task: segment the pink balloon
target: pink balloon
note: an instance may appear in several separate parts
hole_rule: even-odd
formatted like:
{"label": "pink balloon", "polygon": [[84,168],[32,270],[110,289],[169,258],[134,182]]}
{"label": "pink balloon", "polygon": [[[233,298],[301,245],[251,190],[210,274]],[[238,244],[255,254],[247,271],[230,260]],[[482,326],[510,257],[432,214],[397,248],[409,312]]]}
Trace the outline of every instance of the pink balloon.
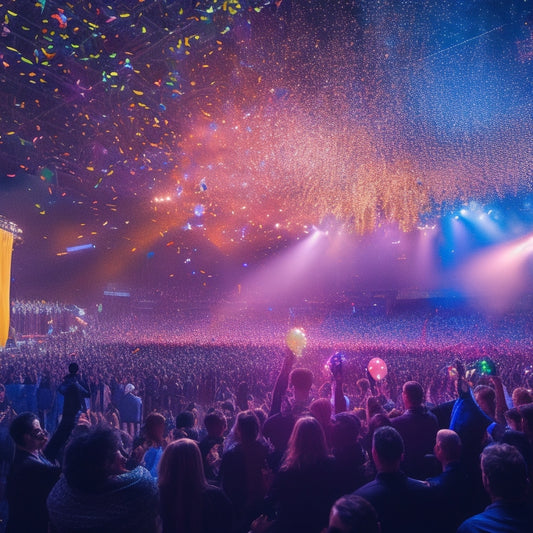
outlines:
{"label": "pink balloon", "polygon": [[368,371],[374,380],[379,381],[386,377],[388,371],[386,363],[380,358],[377,357],[370,360],[367,367]]}

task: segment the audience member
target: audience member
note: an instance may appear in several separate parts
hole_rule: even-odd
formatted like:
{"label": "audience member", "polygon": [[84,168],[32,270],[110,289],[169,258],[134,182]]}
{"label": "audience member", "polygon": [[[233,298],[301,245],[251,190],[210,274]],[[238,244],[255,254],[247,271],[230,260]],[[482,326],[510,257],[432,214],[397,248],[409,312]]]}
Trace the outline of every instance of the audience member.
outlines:
{"label": "audience member", "polygon": [[48,498],[48,507],[53,533],[124,533],[134,531],[140,533],[155,533],[158,501],[157,486],[147,470],[140,466],[128,472],[124,467],[126,458],[121,452],[121,441],[119,436],[113,429],[97,428],[72,440],[65,450],[64,474],[53,488]]}
{"label": "audience member", "polygon": [[391,422],[389,418],[384,414],[379,413],[372,416],[369,420],[368,427],[367,431],[362,440],[362,445],[373,464],[372,453],[372,445],[373,437],[374,433],[378,428],[386,426],[391,426]]}
{"label": "audience member", "polygon": [[364,468],[364,464],[368,458],[366,453],[359,442],[359,435],[361,428],[361,424],[358,417],[354,413],[345,412],[335,415],[331,433],[332,451],[335,460],[336,476],[336,482],[341,494],[348,494],[354,491],[365,483]]}
{"label": "audience member", "polygon": [[424,390],[420,384],[414,381],[408,381],[403,385],[402,396],[405,411],[402,415],[392,419],[391,424],[401,435],[405,447],[404,458],[402,462],[402,469],[407,475],[421,480],[426,477],[427,468],[424,461],[425,455],[432,452],[437,432],[439,428],[437,419],[434,414],[428,411],[424,404],[425,400]]}
{"label": "audience member", "polygon": [[311,417],[303,417],[297,420],[291,435],[286,455],[279,472],[275,477],[269,493],[269,501],[273,509],[270,514],[276,517],[275,531],[286,533],[298,531],[309,533],[320,532],[327,524],[331,505],[341,494],[335,478],[334,459],[328,456],[324,433],[318,421]]}
{"label": "audience member", "polygon": [[7,498],[9,510],[7,533],[48,533],[48,514],[46,506],[46,500],[50,492],[60,476],[61,468],[56,460],[60,449],[67,439],[69,433],[58,429],[49,442],[45,431],[41,428],[39,420],[35,414],[26,411],[15,417],[10,426],[10,434],[16,446],[15,456],[7,480]]}
{"label": "audience member", "polygon": [[218,486],[220,483],[220,468],[222,460],[224,439],[223,435],[226,430],[226,420],[222,412],[218,410],[214,410],[205,416],[204,423],[207,434],[199,443],[199,447],[202,457],[206,479],[210,483]]}
{"label": "audience member", "polygon": [[149,471],[153,478],[157,480],[157,476],[158,466],[166,444],[165,436],[166,424],[165,418],[161,413],[151,412],[145,420],[144,431],[144,441],[143,446],[145,449],[143,460],[145,468]]}
{"label": "audience member", "polygon": [[188,438],[197,442],[198,442],[199,438],[198,432],[195,428],[195,417],[193,412],[189,410],[185,410],[178,414],[176,418],[176,428],[174,434],[174,439],[184,438]]}
{"label": "audience member", "polygon": [[232,522],[231,504],[222,490],[214,486],[208,484],[204,474],[204,469],[199,448],[195,441],[185,438],[169,443],[164,452],[159,467],[159,484],[161,505],[160,509],[162,525],[162,533],[230,533]]}
{"label": "audience member", "polygon": [[530,533],[533,529],[533,508],[528,499],[528,479],[526,463],[516,448],[506,444],[497,444],[485,447],[481,459],[481,465],[483,484],[492,502],[483,512],[465,520],[458,529],[458,533],[508,533]]}
{"label": "audience member", "polygon": [[332,418],[331,420],[332,412],[332,407],[330,399],[324,398],[320,398],[315,400],[310,404],[309,409],[310,414],[319,422],[323,429],[328,450],[332,449],[331,448]]}
{"label": "audience member", "polygon": [[369,502],[357,495],[351,494],[341,498],[334,503],[329,518],[329,526],[326,533],[381,533],[379,518],[375,510]]}
{"label": "audience member", "polygon": [[512,397],[512,402],[514,407],[517,408],[523,405],[533,402],[533,395],[531,391],[523,387],[518,387],[513,390]]}
{"label": "audience member", "polygon": [[90,394],[89,389],[85,383],[82,383],[78,373],[79,367],[77,363],[71,362],[68,368],[69,373],[64,378],[58,389],[58,391],[64,396],[63,416],[67,416],[74,421],[77,415],[81,412],[86,412],[87,410],[85,402],[85,398],[89,398]]}
{"label": "audience member", "polygon": [[[309,392],[313,382],[313,375],[310,370],[303,368],[298,368],[291,371],[295,356],[292,352],[288,351],[277,379],[272,396],[272,403],[269,416],[264,425],[263,430],[264,436],[272,442],[278,463],[278,465],[285,451],[296,420],[301,416],[308,413]],[[282,400],[290,382],[294,391],[294,402],[282,411]]]}
{"label": "audience member", "polygon": [[475,501],[473,501],[474,491],[473,483],[461,461],[461,440],[455,431],[443,429],[437,433],[434,453],[442,468],[442,473],[435,477],[429,478],[427,481],[433,492],[436,500],[439,504],[437,511],[439,518],[435,523],[435,531],[446,533],[455,533],[459,525],[469,516],[478,510]]}
{"label": "audience member", "polygon": [[400,467],[404,451],[403,441],[397,430],[391,427],[381,427],[376,430],[373,436],[372,455],[378,472],[375,480],[368,483],[357,490],[355,494],[364,498],[375,508],[380,520],[382,533],[395,533],[399,531],[413,533],[432,531],[433,527],[431,520],[433,507],[430,488],[422,482],[408,477],[400,471]]}
{"label": "audience member", "polygon": [[123,397],[121,398],[119,408],[121,425],[123,430],[128,432],[132,438],[139,434],[140,424],[142,417],[142,401],[140,397],[135,395],[135,386],[129,382],[125,388]]}
{"label": "audience member", "polygon": [[227,442],[233,442],[224,452],[220,469],[221,483],[222,488],[229,498],[232,504],[234,513],[234,519],[238,529],[246,531],[253,519],[259,515],[267,488],[263,472],[267,469],[267,459],[269,452],[269,448],[260,437],[260,428],[258,419],[253,411],[249,410],[238,413],[233,431],[233,438],[228,437]]}

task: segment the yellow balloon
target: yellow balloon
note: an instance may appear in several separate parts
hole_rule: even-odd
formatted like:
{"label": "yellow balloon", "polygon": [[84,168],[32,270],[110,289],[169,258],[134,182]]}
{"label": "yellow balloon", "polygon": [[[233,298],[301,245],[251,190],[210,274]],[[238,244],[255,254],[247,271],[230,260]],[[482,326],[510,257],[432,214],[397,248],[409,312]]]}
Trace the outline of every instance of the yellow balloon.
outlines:
{"label": "yellow balloon", "polygon": [[305,348],[307,344],[307,339],[304,331],[300,328],[293,328],[286,334],[286,343],[288,347],[295,355],[300,356]]}

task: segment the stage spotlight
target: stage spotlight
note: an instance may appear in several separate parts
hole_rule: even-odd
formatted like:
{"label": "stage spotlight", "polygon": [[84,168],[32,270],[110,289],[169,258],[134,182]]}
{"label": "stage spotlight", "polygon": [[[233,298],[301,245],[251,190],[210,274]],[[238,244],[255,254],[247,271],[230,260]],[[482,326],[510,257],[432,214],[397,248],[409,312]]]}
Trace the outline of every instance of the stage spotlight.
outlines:
{"label": "stage spotlight", "polygon": [[86,244],[84,245],[80,245],[66,248],[67,253],[71,253],[89,249],[94,249],[96,245],[92,244]]}

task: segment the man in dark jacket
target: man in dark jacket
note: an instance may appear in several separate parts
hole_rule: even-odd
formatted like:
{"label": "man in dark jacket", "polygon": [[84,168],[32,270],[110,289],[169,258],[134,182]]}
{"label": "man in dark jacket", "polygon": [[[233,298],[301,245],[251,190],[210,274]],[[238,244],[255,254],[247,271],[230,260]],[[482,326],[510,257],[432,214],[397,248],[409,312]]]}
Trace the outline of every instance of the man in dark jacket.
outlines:
{"label": "man in dark jacket", "polygon": [[58,390],[64,397],[63,417],[75,418],[80,411],[86,411],[85,398],[90,398],[90,392],[88,386],[80,381],[78,373],[79,368],[76,362],[69,365],[69,372],[65,377]]}
{"label": "man in dark jacket", "polygon": [[430,521],[432,514],[433,503],[430,488],[423,482],[408,477],[399,469],[404,450],[402,438],[394,428],[386,426],[377,429],[373,436],[372,455],[378,472],[375,480],[363,486],[354,493],[368,501],[375,508],[380,520],[382,533],[408,532],[413,533],[425,533],[434,529]]}
{"label": "man in dark jacket", "polygon": [[458,527],[465,519],[481,509],[477,508],[473,481],[461,461],[461,455],[462,447],[460,437],[453,430],[443,429],[438,432],[434,449],[435,456],[442,466],[442,473],[426,480],[439,504],[440,517],[435,532],[455,533]]}
{"label": "man in dark jacket", "polygon": [[518,533],[530,533],[533,529],[533,509],[528,499],[528,480],[527,467],[524,459],[515,447],[505,444],[497,444],[485,448],[482,454],[481,461],[483,484],[492,501],[485,511],[466,520],[458,529],[458,533],[482,533],[486,532],[503,533],[509,532]]}
{"label": "man in dark jacket", "polygon": [[50,491],[59,478],[61,469],[57,459],[76,422],[76,417],[80,409],[83,396],[89,392],[77,382],[78,364],[72,363],[69,367],[69,374],[61,385],[59,390],[65,397],[64,407],[60,424],[49,441],[46,433],[41,427],[38,417],[30,412],[21,413],[11,423],[9,431],[16,447],[14,460],[7,478],[7,496],[9,512],[6,533],[48,533],[48,515],[46,507],[46,500]]}
{"label": "man in dark jacket", "polygon": [[70,432],[66,432],[59,428],[47,445],[47,434],[42,430],[38,417],[32,413],[26,412],[17,416],[10,425],[10,434],[16,446],[14,460],[9,473],[7,483],[7,495],[9,514],[6,533],[48,533],[48,516],[46,506],[46,500],[50,491],[59,478],[62,469],[56,461],[59,450],[67,439]]}
{"label": "man in dark jacket", "polygon": [[427,475],[424,460],[425,455],[432,453],[439,425],[436,416],[427,410],[424,404],[425,396],[422,386],[418,382],[410,381],[403,384],[402,397],[406,411],[402,415],[391,420],[392,425],[400,434],[403,440],[405,448],[405,453],[401,469],[409,476],[419,479],[424,479]]}

